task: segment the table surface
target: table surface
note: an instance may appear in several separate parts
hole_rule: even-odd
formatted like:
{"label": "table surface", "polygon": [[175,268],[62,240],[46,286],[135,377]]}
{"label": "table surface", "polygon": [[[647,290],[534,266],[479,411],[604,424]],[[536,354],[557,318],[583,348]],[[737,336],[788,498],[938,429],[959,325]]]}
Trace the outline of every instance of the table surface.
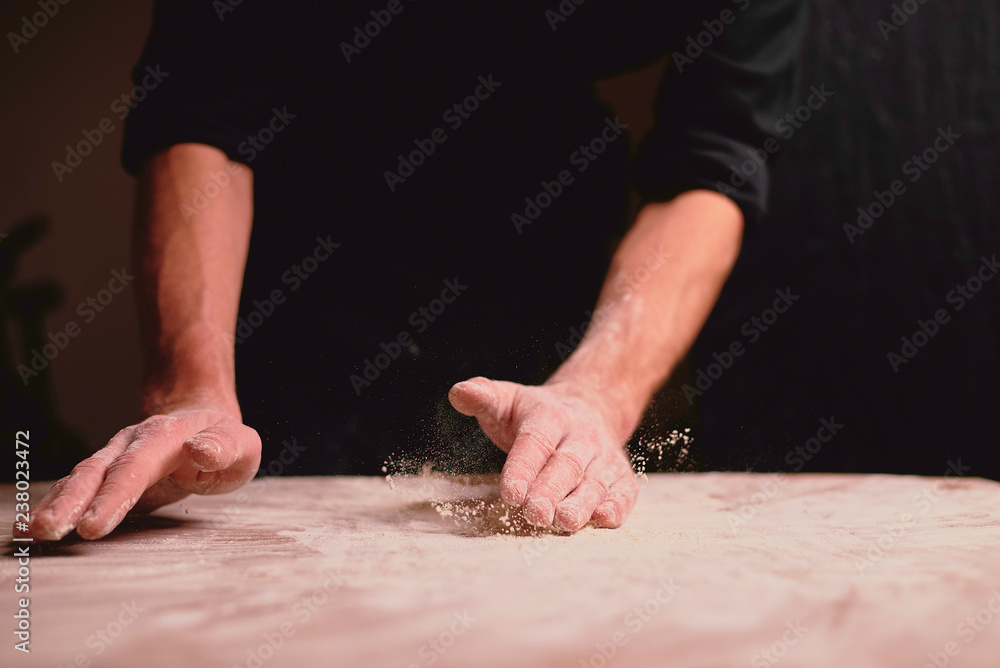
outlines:
{"label": "table surface", "polygon": [[[414,478],[399,481],[394,490],[383,479],[350,477],[258,479],[238,492],[216,497],[191,497],[144,518],[131,518],[109,538],[94,543],[75,539],[30,546],[31,655],[15,652],[9,630],[0,657],[3,666],[416,666],[826,666],[844,667],[1000,666],[1000,483],[979,479],[807,474],[650,474],[627,526],[617,530],[585,529],[571,536],[523,531],[497,510],[495,479],[453,480]],[[0,589],[8,627],[18,598],[13,592],[18,565],[6,530],[7,557],[0,561]],[[13,520],[13,487],[0,488],[3,527]],[[462,499],[442,513],[430,499]]]}

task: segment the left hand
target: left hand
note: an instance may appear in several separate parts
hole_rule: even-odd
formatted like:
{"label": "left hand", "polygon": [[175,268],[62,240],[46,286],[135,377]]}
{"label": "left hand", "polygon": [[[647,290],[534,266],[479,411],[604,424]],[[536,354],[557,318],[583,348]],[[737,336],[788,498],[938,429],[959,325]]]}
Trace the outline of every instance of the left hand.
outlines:
{"label": "left hand", "polygon": [[451,405],[462,414],[476,417],[485,434],[508,455],[500,480],[500,495],[506,503],[523,508],[525,517],[531,524],[541,527],[553,525],[561,531],[575,532],[592,520],[598,527],[617,528],[624,523],[638,496],[638,483],[624,448],[629,433],[623,433],[622,418],[608,399],[599,392],[565,380],[534,387],[476,377],[453,385],[449,393]]}

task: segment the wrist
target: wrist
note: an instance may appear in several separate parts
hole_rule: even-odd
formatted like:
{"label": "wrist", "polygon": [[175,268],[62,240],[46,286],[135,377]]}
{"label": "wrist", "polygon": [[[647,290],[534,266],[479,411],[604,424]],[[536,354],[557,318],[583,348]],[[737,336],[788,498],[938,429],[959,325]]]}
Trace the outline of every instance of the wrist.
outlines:
{"label": "wrist", "polygon": [[142,394],[142,410],[145,415],[156,414],[191,406],[210,407],[241,418],[235,387],[234,339],[223,332],[209,327],[198,327],[160,337],[158,345],[148,352],[145,378]]}
{"label": "wrist", "polygon": [[242,421],[242,416],[235,390],[185,382],[180,385],[169,386],[161,385],[147,385],[142,391],[141,412],[144,417],[169,413],[187,409],[208,409],[221,412]]}
{"label": "wrist", "polygon": [[623,446],[639,424],[650,398],[628,384],[616,379],[609,379],[598,373],[592,373],[580,366],[570,364],[568,360],[544,385],[572,396],[584,399],[598,411],[612,428],[615,437]]}

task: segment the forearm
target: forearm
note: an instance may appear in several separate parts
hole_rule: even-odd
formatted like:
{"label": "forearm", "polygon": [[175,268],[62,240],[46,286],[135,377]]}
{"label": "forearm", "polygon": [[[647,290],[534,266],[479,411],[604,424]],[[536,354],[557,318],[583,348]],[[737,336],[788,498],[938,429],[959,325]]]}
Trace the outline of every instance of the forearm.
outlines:
{"label": "forearm", "polygon": [[635,429],[649,401],[687,351],[706,320],[737,257],[743,232],[743,217],[738,207],[728,198],[710,191],[689,191],[669,202],[646,205],[614,256],[590,324],[580,345],[548,382],[552,383],[568,381],[584,384],[600,391],[613,406],[621,438],[626,438]]}
{"label": "forearm", "polygon": [[[154,155],[145,163],[139,176],[136,215],[135,256],[138,267],[139,309],[146,367],[142,410],[148,415],[195,401],[206,402],[239,416],[235,392],[234,345],[240,295],[252,224],[252,172],[244,166],[227,173],[228,158],[218,149],[198,144],[179,144]],[[182,206],[191,207],[193,193],[212,182],[211,173],[225,172],[231,181],[194,216],[184,217]]]}

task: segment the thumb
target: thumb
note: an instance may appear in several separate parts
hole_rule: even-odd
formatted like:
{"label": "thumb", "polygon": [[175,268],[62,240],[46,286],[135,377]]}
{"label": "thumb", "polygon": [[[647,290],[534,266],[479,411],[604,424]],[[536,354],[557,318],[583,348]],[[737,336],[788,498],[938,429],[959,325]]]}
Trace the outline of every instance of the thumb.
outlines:
{"label": "thumb", "polygon": [[496,383],[484,377],[476,377],[454,384],[449,393],[449,401],[456,410],[467,416],[484,417],[498,419],[499,394]]}
{"label": "thumb", "polygon": [[237,425],[233,422],[223,421],[200,431],[186,440],[183,445],[183,453],[192,466],[202,472],[213,472],[226,469],[234,463],[238,455],[238,449],[235,442],[239,439],[237,427],[242,425]]}
{"label": "thumb", "polygon": [[510,445],[512,434],[506,433],[510,430],[505,426],[509,421],[515,393],[518,386],[512,383],[500,381],[493,381],[483,377],[475,377],[454,385],[449,392],[449,401],[456,410],[464,415],[476,417],[482,429],[493,442],[502,448]]}
{"label": "thumb", "polygon": [[183,445],[184,455],[188,462],[196,471],[192,471],[195,475],[187,474],[177,471],[172,477],[179,487],[187,491],[202,494],[214,494],[227,492],[237,488],[253,477],[259,465],[261,445],[260,438],[256,431],[231,418],[206,428],[186,440]]}

